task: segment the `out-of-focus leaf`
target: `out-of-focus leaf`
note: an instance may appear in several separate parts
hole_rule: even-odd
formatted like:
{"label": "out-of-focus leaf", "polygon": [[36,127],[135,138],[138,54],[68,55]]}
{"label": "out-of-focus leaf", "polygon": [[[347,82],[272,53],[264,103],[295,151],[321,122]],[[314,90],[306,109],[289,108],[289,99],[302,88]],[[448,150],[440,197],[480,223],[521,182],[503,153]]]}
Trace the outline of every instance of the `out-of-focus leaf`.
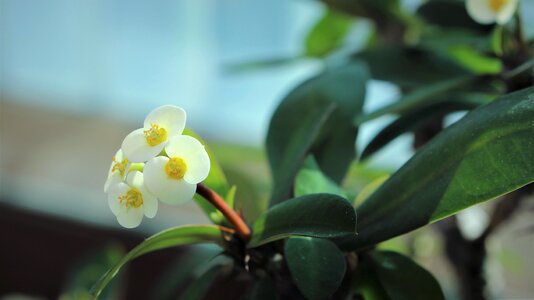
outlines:
{"label": "out-of-focus leaf", "polygon": [[[205,147],[210,159],[210,171],[207,178],[202,182],[208,187],[216,192],[220,195],[227,195],[230,189],[228,182],[224,173],[213,153],[208,147],[204,141],[196,134],[192,131],[188,129],[184,130],[184,135],[188,135],[193,137],[199,140]],[[213,223],[217,224],[221,224],[224,220],[224,216],[210,203],[199,195],[195,194],[194,198],[196,202],[210,219]]]}
{"label": "out-of-focus leaf", "polygon": [[343,43],[346,36],[349,31],[352,24],[352,19],[347,15],[331,10],[327,10],[320,20],[315,25],[311,30],[306,39],[306,56],[321,57],[326,55],[340,47]]}
{"label": "out-of-focus leaf", "polygon": [[309,156],[306,160],[304,166],[297,175],[295,182],[295,186],[294,195],[297,197],[306,195],[310,194],[321,193],[326,193],[338,195],[346,198],[345,194],[337,184],[323,174],[319,168],[313,156]]}
{"label": "out-of-focus leaf", "polygon": [[272,207],[261,215],[255,223],[253,227],[253,234],[248,247],[254,247],[291,236],[306,236],[322,238],[337,238],[356,235],[356,216],[355,211],[351,204],[344,198],[330,194],[312,194],[288,200]]}
{"label": "out-of-focus leaf", "polygon": [[271,279],[267,277],[263,277],[255,282],[251,289],[247,293],[247,294],[242,297],[241,300],[280,300],[276,293],[276,289]]}
{"label": "out-of-focus leaf", "polygon": [[534,139],[534,87],[501,97],[489,104],[475,109],[459,121],[446,129],[420,149],[413,158],[394,174],[358,208],[359,220],[359,234],[357,238],[349,238],[341,243],[345,249],[357,249],[369,246],[410,231],[455,213],[465,208],[510,192],[534,181]]}
{"label": "out-of-focus leaf", "polygon": [[482,35],[468,31],[451,29],[434,29],[432,30],[428,30],[423,32],[418,43],[418,47],[427,51],[443,54],[450,48],[460,46],[465,47],[469,47],[475,50],[483,52],[488,52],[492,50],[491,45],[491,35]]}
{"label": "out-of-focus leaf", "polygon": [[420,300],[435,299],[437,300],[444,299],[444,295],[439,284],[433,276],[426,270],[407,257],[395,252],[387,251],[374,251],[368,256],[366,255],[362,257],[362,263],[366,268],[365,273],[357,277],[355,283],[357,292],[370,295],[369,299]]}
{"label": "out-of-focus leaf", "polygon": [[353,58],[364,60],[368,65],[373,79],[391,82],[404,88],[419,88],[423,86],[464,76],[470,73],[458,65],[445,56],[415,48],[391,47],[383,47],[368,50],[355,54]]}
{"label": "out-of-focus leaf", "polygon": [[453,46],[448,49],[447,52],[452,59],[467,69],[476,74],[497,74],[502,71],[503,67],[501,60],[481,54],[481,53],[470,47],[464,46]]}
{"label": "out-of-focus leaf", "polygon": [[383,21],[392,19],[396,20],[401,19],[399,0],[360,0],[356,1],[350,0],[321,0],[330,7],[348,14],[367,17],[378,21],[385,22]]}
{"label": "out-of-focus leaf", "polygon": [[445,28],[458,28],[470,30],[483,33],[488,33],[492,30],[493,26],[489,25],[483,25],[476,22],[467,14],[464,1],[436,0],[432,1],[429,1],[420,6],[416,13],[420,16],[427,22]]}
{"label": "out-of-focus leaf", "polygon": [[244,74],[261,71],[266,71],[264,70],[269,69],[281,67],[285,67],[298,62],[304,57],[298,56],[295,57],[284,57],[270,58],[261,60],[261,59],[250,61],[243,62],[239,63],[230,63],[223,66],[223,70],[227,73],[231,75],[235,75]]}
{"label": "out-of-focus leaf", "polygon": [[179,298],[182,300],[195,300],[202,299],[207,293],[209,289],[215,281],[220,274],[224,271],[225,267],[220,265],[216,265],[211,268],[204,273],[198,278],[193,281],[189,287],[185,290],[183,295]]}
{"label": "out-of-focus leaf", "polygon": [[234,185],[233,185],[228,192],[225,198],[226,201],[230,208],[235,208],[235,196],[237,191],[237,187]]}
{"label": "out-of-focus leaf", "polygon": [[223,233],[219,227],[214,225],[188,225],[186,226],[181,226],[168,229],[151,236],[134,248],[100,278],[91,289],[91,293],[97,298],[110,281],[115,277],[123,266],[130,261],[140,256],[151,252],[181,245],[188,245],[202,243],[212,243],[224,245]]}
{"label": "out-of-focus leaf", "polygon": [[415,129],[429,121],[456,111],[471,110],[481,105],[489,103],[493,97],[487,95],[462,93],[462,94],[454,93],[450,95],[441,97],[445,102],[438,103],[420,108],[409,112],[403,115],[380,131],[366,147],[363,151],[361,156],[361,160],[366,159],[396,138],[405,133]]}
{"label": "out-of-focus leaf", "polygon": [[200,269],[207,269],[217,264],[221,263],[218,258],[223,258],[225,257],[220,255],[222,251],[218,246],[206,244],[188,247],[187,251],[177,259],[171,263],[159,278],[151,289],[151,293],[149,297],[152,300],[164,300],[173,298],[177,293],[178,291],[182,291],[185,289],[187,282],[194,278]]}
{"label": "out-of-focus leaf", "polygon": [[[271,200],[271,206],[291,197],[292,185],[294,178],[307,154],[314,154],[323,172],[335,181],[340,181],[344,176],[351,161],[356,157],[355,142],[358,129],[352,125],[352,119],[361,112],[365,93],[365,85],[367,78],[367,70],[364,64],[354,61],[347,65],[327,71],[320,75],[305,82],[293,90],[281,103],[272,117],[267,138],[267,148],[274,184]],[[343,152],[338,151],[343,148]]]}
{"label": "out-of-focus leaf", "polygon": [[346,268],[346,262],[343,254],[334,243],[328,240],[308,237],[292,237],[287,240],[285,244],[284,252],[289,269],[296,285],[303,295],[312,300],[327,299],[339,288],[345,274]]}
{"label": "out-of-focus leaf", "polygon": [[[116,245],[110,245],[92,252],[88,255],[83,257],[80,261],[77,261],[72,270],[68,275],[66,284],[59,299],[62,300],[75,300],[92,299],[92,297],[88,291],[91,287],[101,276],[105,272],[119,261],[124,254],[124,250]],[[109,299],[117,298],[117,280],[107,289],[103,295],[104,298]]]}
{"label": "out-of-focus leaf", "polygon": [[464,76],[433,83],[435,84],[428,85],[418,89],[413,92],[403,96],[397,101],[382,108],[368,114],[362,114],[355,118],[355,124],[359,125],[367,121],[389,114],[401,114],[416,110],[424,106],[425,106],[447,100],[448,99],[440,96],[446,93],[457,90],[474,82],[478,78],[474,76]]}

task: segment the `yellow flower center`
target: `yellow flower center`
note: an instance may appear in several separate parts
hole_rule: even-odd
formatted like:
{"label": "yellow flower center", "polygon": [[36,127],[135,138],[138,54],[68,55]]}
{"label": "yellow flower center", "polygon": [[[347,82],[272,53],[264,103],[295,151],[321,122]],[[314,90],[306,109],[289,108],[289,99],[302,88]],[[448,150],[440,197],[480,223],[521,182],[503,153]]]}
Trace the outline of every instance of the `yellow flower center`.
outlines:
{"label": "yellow flower center", "polygon": [[151,124],[151,125],[150,129],[144,131],[144,134],[147,142],[150,146],[154,146],[158,145],[167,140],[168,135],[166,129],[162,128],[157,124]]}
{"label": "yellow flower center", "polygon": [[174,157],[169,159],[169,160],[165,166],[165,171],[168,176],[174,179],[182,179],[187,169],[187,166],[183,159],[182,159],[178,157]]}
{"label": "yellow flower center", "polygon": [[501,10],[502,8],[509,0],[489,0],[489,4],[491,9],[495,12],[497,12]]}
{"label": "yellow flower center", "polygon": [[128,163],[128,159],[124,159],[121,161],[120,162],[116,161],[116,157],[114,155],[112,159],[112,160],[114,163],[113,167],[112,168],[112,172],[118,171],[122,177],[123,176]]}
{"label": "yellow flower center", "polygon": [[118,197],[118,201],[127,208],[132,207],[139,208],[143,203],[143,198],[141,192],[135,188],[131,188],[127,193]]}

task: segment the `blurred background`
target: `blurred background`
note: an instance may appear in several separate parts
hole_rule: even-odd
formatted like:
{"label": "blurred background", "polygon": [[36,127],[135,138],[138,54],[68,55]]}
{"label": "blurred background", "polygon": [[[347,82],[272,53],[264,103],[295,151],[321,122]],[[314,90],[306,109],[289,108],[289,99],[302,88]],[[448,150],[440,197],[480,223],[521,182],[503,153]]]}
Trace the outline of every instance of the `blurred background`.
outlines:
{"label": "blurred background", "polygon": [[[182,206],[161,206],[156,219],[147,219],[135,230],[122,229],[109,209],[103,187],[111,159],[127,133],[141,126],[145,115],[159,105],[174,104],[182,107],[189,113],[187,126],[202,136],[220,161],[231,182],[238,185],[238,200],[250,222],[266,204],[270,180],[263,145],[270,117],[280,100],[292,87],[321,69],[323,61],[303,57],[305,37],[324,12],[324,7],[320,2],[301,0],[229,0],[137,1],[0,0],[0,223],[5,235],[0,248],[0,296],[9,299],[25,296],[49,299],[68,296],[76,286],[83,286],[102,273],[106,265],[147,236],[168,227],[190,223],[209,222],[194,203]],[[490,294],[497,299],[534,299],[534,263],[531,257],[534,246],[533,237],[523,230],[533,215],[525,213],[507,224],[491,239],[489,249],[491,258],[487,264]],[[455,299],[455,283],[451,271],[443,257],[439,236],[429,228],[386,243],[384,247],[409,252],[436,275],[451,299]],[[352,186],[361,186],[398,168],[411,156],[411,136],[407,135],[398,139],[363,167],[353,167]],[[171,250],[141,258],[132,265],[121,295],[136,295],[141,299],[150,296],[142,287],[163,272],[161,267],[180,257],[185,250]],[[373,80],[369,85],[365,110],[372,110],[394,100],[399,91],[394,85]],[[458,217],[466,234],[476,236],[487,221],[491,203],[468,210]],[[340,51],[354,51],[362,47],[369,38],[371,28],[368,21],[362,20],[354,23],[347,37],[350,46]],[[390,120],[385,117],[365,125],[358,139],[359,148]],[[403,1],[406,10],[415,10],[421,1]],[[527,10],[533,15],[531,0]]]}

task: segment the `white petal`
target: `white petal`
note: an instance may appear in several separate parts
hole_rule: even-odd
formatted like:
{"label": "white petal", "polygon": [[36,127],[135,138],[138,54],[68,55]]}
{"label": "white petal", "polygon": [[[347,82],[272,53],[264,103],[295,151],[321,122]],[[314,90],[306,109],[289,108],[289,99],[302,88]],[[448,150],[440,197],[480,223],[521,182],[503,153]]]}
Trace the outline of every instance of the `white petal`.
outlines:
{"label": "white petal", "polygon": [[110,165],[107,178],[104,187],[104,191],[106,194],[111,184],[118,183],[116,178],[111,178],[118,175],[119,175],[118,178],[121,179],[120,173],[116,170],[112,171],[114,166],[116,162],[122,162],[123,158],[123,154],[120,148],[116,153]]}
{"label": "white petal", "polygon": [[141,207],[137,208],[132,207],[120,212],[117,216],[117,219],[120,225],[126,228],[134,228],[140,225],[141,222],[143,217],[143,210]]}
{"label": "white petal", "polygon": [[127,182],[131,187],[135,187],[137,189],[142,193],[143,201],[143,208],[145,216],[152,218],[156,215],[158,206],[157,198],[153,194],[149,192],[144,183],[144,176],[142,172],[137,171],[133,171],[127,175]]}
{"label": "white petal", "polygon": [[105,183],[104,188],[104,192],[107,193],[109,189],[109,187],[115,184],[122,182],[122,177],[119,172],[113,172],[108,178]]}
{"label": "white petal", "polygon": [[144,134],[144,130],[145,129],[141,128],[134,131],[127,135],[122,144],[121,148],[124,154],[128,158],[130,162],[144,162],[154,157],[160,153],[164,148],[166,143],[164,142],[155,146],[150,146],[147,142]]}
{"label": "white petal", "polygon": [[169,177],[165,172],[165,166],[169,159],[170,158],[159,156],[148,161],[145,166],[144,173],[145,185],[151,193],[157,197],[162,201],[169,204],[174,204],[183,203],[191,200],[196,192],[196,185],[187,183],[183,180],[179,180]]}
{"label": "white petal", "polygon": [[142,172],[138,171],[133,171],[129,173],[126,179],[126,181],[129,186],[137,188],[137,189],[144,188],[144,177]]}
{"label": "white petal", "polygon": [[469,15],[477,22],[481,24],[490,24],[495,22],[496,15],[494,11],[490,8],[489,0],[466,0],[466,8]]}
{"label": "white petal", "polygon": [[116,162],[122,162],[123,159],[125,159],[124,155],[121,149],[119,149],[116,153],[114,157]]}
{"label": "white petal", "polygon": [[177,106],[171,105],[165,105],[155,109],[149,113],[144,122],[144,128],[146,129],[150,128],[151,124],[156,124],[166,129],[169,137],[182,134],[185,127],[186,121],[186,112],[181,108]]}
{"label": "white petal", "polygon": [[110,186],[108,192],[108,204],[113,214],[117,215],[121,213],[124,209],[120,204],[118,200],[119,197],[127,193],[130,189],[130,187],[126,184],[122,182],[118,183]]}
{"label": "white petal", "polygon": [[187,169],[184,175],[184,180],[192,184],[197,184],[204,180],[208,176],[210,168],[210,159],[203,145],[196,139],[190,136],[181,135],[183,136],[177,136],[170,139],[165,149],[168,156],[171,157],[179,157],[186,163]]}
{"label": "white petal", "polygon": [[516,0],[509,0],[496,15],[496,20],[498,24],[502,25],[508,22],[515,12],[517,8],[518,1]]}
{"label": "white petal", "polygon": [[158,202],[156,197],[146,189],[145,188],[142,192],[143,200],[143,205],[144,215],[149,218],[153,218],[156,214],[158,209]]}

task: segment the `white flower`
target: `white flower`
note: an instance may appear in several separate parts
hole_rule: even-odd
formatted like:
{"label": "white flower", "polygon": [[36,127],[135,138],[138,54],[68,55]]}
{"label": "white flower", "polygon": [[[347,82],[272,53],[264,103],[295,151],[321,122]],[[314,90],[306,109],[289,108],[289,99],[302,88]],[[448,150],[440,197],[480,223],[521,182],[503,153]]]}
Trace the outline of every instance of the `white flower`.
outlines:
{"label": "white flower", "polygon": [[110,186],[117,183],[122,182],[125,177],[129,162],[127,158],[123,154],[123,152],[119,149],[113,157],[111,165],[109,170],[107,179],[104,186],[104,192],[108,193],[107,192]]}
{"label": "white flower", "polygon": [[153,218],[156,214],[158,207],[157,198],[148,191],[145,186],[144,183],[143,173],[136,171],[131,171],[127,176],[126,182],[120,182],[110,186],[108,192],[108,203],[111,210],[116,217],[120,225],[127,228],[133,228],[138,226],[141,222],[144,215],[149,218]]}
{"label": "white flower", "polygon": [[192,199],[196,191],[196,185],[205,179],[208,175],[210,168],[210,162],[209,157],[203,145],[196,139],[190,136],[181,135],[171,138],[165,148],[166,153],[169,157],[160,156],[153,158],[147,162],[144,169],[145,179],[145,183],[148,189],[162,201],[169,204],[176,204],[185,202]]}
{"label": "white flower", "polygon": [[171,105],[166,105],[157,108],[150,113],[146,118],[144,122],[144,127],[133,131],[125,138],[122,144],[121,149],[131,162],[144,162],[158,155],[164,148],[168,141],[171,137],[180,135],[184,131],[186,120],[186,113],[182,108]]}
{"label": "white flower", "polygon": [[482,24],[486,24],[497,23],[501,25],[506,23],[513,15],[516,10],[519,0],[466,0],[466,8],[469,15],[477,22]]}

